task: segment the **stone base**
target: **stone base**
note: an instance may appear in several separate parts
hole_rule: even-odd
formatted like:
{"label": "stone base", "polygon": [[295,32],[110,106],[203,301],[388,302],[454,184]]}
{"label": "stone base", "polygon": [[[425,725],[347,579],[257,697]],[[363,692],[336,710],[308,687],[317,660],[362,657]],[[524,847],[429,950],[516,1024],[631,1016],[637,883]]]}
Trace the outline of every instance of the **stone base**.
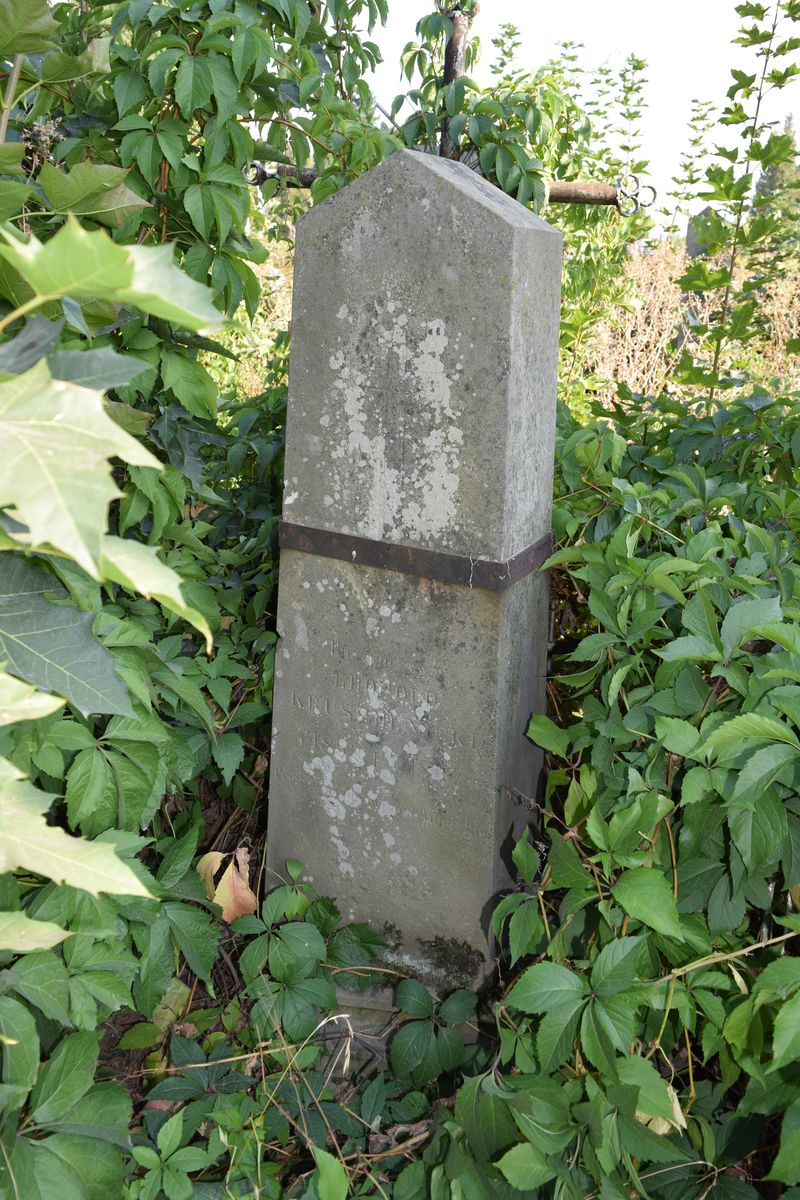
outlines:
{"label": "stone base", "polygon": [[533,575],[500,594],[350,564],[298,551],[284,551],[281,562],[275,715],[269,819],[269,867],[282,872],[285,858],[299,859],[318,894],[334,897],[345,920],[367,922],[389,942],[391,963],[437,990],[480,986],[494,965],[489,926],[494,903],[511,878],[510,853],[516,836],[529,818],[541,757],[524,735],[531,712],[541,709],[546,645],[533,634],[545,625],[547,576]]}

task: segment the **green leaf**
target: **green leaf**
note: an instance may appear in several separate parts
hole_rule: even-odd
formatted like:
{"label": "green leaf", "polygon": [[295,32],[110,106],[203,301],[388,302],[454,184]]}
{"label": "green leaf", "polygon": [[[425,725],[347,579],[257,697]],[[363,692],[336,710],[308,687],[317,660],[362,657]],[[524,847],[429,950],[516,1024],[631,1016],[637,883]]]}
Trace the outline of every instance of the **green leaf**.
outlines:
{"label": "green leaf", "polygon": [[797,1061],[800,1057],[800,993],[796,993],[793,997],[783,1003],[776,1017],[773,1032],[773,1055],[769,1070],[773,1071]]}
{"label": "green leaf", "polygon": [[318,1175],[317,1186],[319,1200],[347,1200],[348,1192],[348,1180],[346,1172],[338,1159],[319,1147],[312,1144],[311,1148],[315,1161]]}
{"label": "green leaf", "polygon": [[432,998],[428,991],[420,981],[413,979],[402,979],[398,985],[396,991],[396,1005],[404,1012],[413,1017],[433,1017],[434,1007]]}
{"label": "green leaf", "polygon": [[551,831],[551,846],[548,858],[552,885],[559,888],[585,888],[591,885],[591,877],[588,870],[582,863],[573,839],[566,839],[556,831]]}
{"label": "green leaf", "polygon": [[0,221],[9,221],[20,217],[29,198],[32,194],[32,189],[26,184],[16,181],[0,180]]}
{"label": "green leaf", "polygon": [[213,194],[211,186],[206,183],[196,183],[187,188],[183,196],[183,205],[190,217],[193,225],[204,241],[209,241],[213,226],[215,214]]}
{"label": "green leaf", "polygon": [[164,385],[172,391],[183,407],[196,416],[202,417],[215,417],[217,391],[212,379],[201,363],[177,353],[166,350],[161,354],[161,368]]}
{"label": "green leaf", "polygon": [[202,633],[206,643],[206,650],[210,655],[213,645],[212,633],[204,616],[186,602],[182,590],[182,581],[179,575],[159,559],[155,548],[129,538],[124,539],[107,535],[102,540],[100,567],[103,577],[156,600],[166,608],[191,624]]}
{"label": "green leaf", "polygon": [[22,559],[5,555],[0,580],[0,657],[14,673],[50,692],[62,695],[84,714],[99,713],[127,715],[131,711],[126,688],[116,673],[113,656],[92,635],[94,615],[81,612],[69,605],[53,603],[45,598],[46,594],[65,594],[55,580]]}
{"label": "green leaf", "polygon": [[184,51],[178,47],[171,47],[164,50],[152,58],[148,67],[148,76],[151,88],[155,95],[162,97],[166,89],[166,79],[169,72],[176,63],[183,55]]}
{"label": "green leaf", "polygon": [[512,860],[521,878],[528,886],[532,886],[539,870],[540,862],[538,853],[530,843],[527,827],[516,843],[512,852]]}
{"label": "green leaf", "polygon": [[106,527],[108,504],[120,494],[112,478],[109,460],[116,456],[136,465],[160,467],[157,460],[104,413],[101,393],[52,378],[43,361],[20,376],[0,383],[0,436],[5,452],[5,466],[0,482],[0,507],[10,507],[19,521],[28,527],[32,546],[52,546],[73,558],[95,579],[99,578],[98,567],[101,539]]}
{"label": "green leaf", "polygon": [[750,873],[766,864],[776,863],[780,856],[781,845],[789,830],[785,808],[772,791],[768,790],[745,803],[731,804],[728,808],[728,821],[732,839]]}
{"label": "green leaf", "polygon": [[176,74],[174,87],[175,97],[184,117],[189,119],[196,109],[208,107],[214,87],[214,81],[207,57],[186,54],[180,61]]}
{"label": "green leaf", "polygon": [[194,281],[176,266],[171,246],[125,246],[117,244],[103,231],[86,232],[71,216],[54,236],[43,243],[31,235],[24,244],[4,232],[8,244],[0,247],[0,256],[8,261],[30,285],[42,300],[64,297],[89,300],[99,299],[134,306],[145,312],[196,331],[221,325],[221,315],[211,302],[209,290]]}
{"label": "green leaf", "polygon": [[50,808],[53,798],[33,787],[10,762],[0,757],[0,804],[4,819],[0,828],[0,871],[12,871],[19,867],[97,895],[101,892],[148,897],[150,893],[131,869],[116,854],[112,844],[71,837],[55,826],[48,825],[44,815]]}
{"label": "green leaf", "polygon": [[526,1013],[545,1013],[563,1004],[570,1004],[587,995],[589,990],[587,981],[557,963],[543,962],[527,968],[511,989],[506,998],[507,1003]]}
{"label": "green leaf", "polygon": [[114,827],[117,823],[118,807],[117,785],[107,756],[98,746],[79,751],[72,763],[66,777],[66,798],[68,824],[74,829],[83,828],[84,832],[91,834]]}
{"label": "green leaf", "polygon": [[660,739],[669,752],[684,757],[695,757],[694,753],[700,741],[699,731],[687,721],[675,718],[660,716],[656,716],[655,721],[656,736]]}
{"label": "green leaf", "polygon": [[48,950],[42,950],[31,954],[14,965],[13,972],[13,989],[50,1019],[68,1027],[72,1024],[69,1012],[69,985],[67,972],[62,959]]}
{"label": "green leaf", "polygon": [[225,783],[230,784],[244,758],[245,750],[241,736],[230,731],[216,737],[212,745],[212,753],[215,762],[220,769]]}
{"label": "green leaf", "polygon": [[483,1075],[464,1079],[456,1097],[454,1112],[455,1119],[464,1130],[473,1153],[481,1160],[493,1158],[495,1154],[506,1148],[517,1139],[516,1127],[511,1117],[506,1103],[483,1090]]}
{"label": "green leaf", "polygon": [[2,1071],[4,1088],[8,1089],[0,1101],[0,1106],[9,1102],[19,1108],[36,1080],[40,1053],[39,1038],[34,1020],[28,1009],[16,1000],[0,994],[0,1039],[2,1043]]}
{"label": "green leaf", "polygon": [[569,731],[559,728],[548,717],[540,715],[533,715],[530,720],[527,729],[527,736],[538,745],[562,758],[567,758],[571,738]]}
{"label": "green leaf", "polygon": [[[49,715],[63,707],[64,699],[40,691],[25,682],[8,675],[0,668],[0,727],[22,721],[37,720]],[[0,598],[0,611],[2,608],[2,598]],[[2,631],[0,627],[0,639],[2,639]]]}
{"label": "green leaf", "polygon": [[132,1112],[132,1103],[124,1087],[117,1082],[103,1082],[92,1087],[58,1118],[49,1123],[50,1127],[59,1132],[83,1135],[88,1138],[99,1139],[126,1148],[130,1146],[130,1128]]}
{"label": "green leaf", "polygon": [[126,186],[124,182],[129,172],[124,168],[111,165],[86,162],[76,163],[68,173],[44,162],[37,178],[54,211],[61,213],[72,212],[118,229],[134,214],[150,207],[149,203]]}
{"label": "green leaf", "polygon": [[636,937],[619,937],[603,948],[593,966],[591,976],[592,991],[597,995],[603,997],[617,994],[628,989],[638,976],[637,965],[646,942],[644,936]]}
{"label": "green leaf", "polygon": [[25,155],[25,148],[23,143],[13,143],[8,142],[0,144],[0,174],[24,174],[23,162]]}
{"label": "green leaf", "polygon": [[[150,364],[131,356],[119,354],[108,346],[96,350],[78,351],[60,351],[48,356],[47,363],[51,376],[56,379],[76,384],[83,388],[103,390],[125,386],[144,371],[150,369]],[[104,401],[104,409],[108,412],[108,401]]]}
{"label": "green leaf", "polygon": [[219,930],[207,914],[185,904],[171,903],[163,905],[163,909],[179,947],[192,971],[205,982],[210,982],[211,971],[216,960],[220,936]]}
{"label": "green leaf", "polygon": [[522,957],[535,952],[544,935],[544,927],[540,917],[536,900],[531,899],[526,903],[520,906],[513,912],[508,923],[509,948],[512,966]]}
{"label": "green leaf", "polygon": [[[80,1200],[106,1200],[124,1194],[125,1161],[117,1148],[107,1140],[99,1141],[96,1137],[78,1136],[73,1132],[55,1134],[39,1144],[56,1160],[57,1168],[53,1175],[54,1186],[62,1200],[69,1200],[64,1188],[64,1180],[69,1176],[74,1178],[80,1190]],[[43,1187],[42,1200],[48,1193]]]}
{"label": "green leaf", "polygon": [[641,867],[623,872],[612,890],[615,899],[628,914],[664,935],[683,940],[683,933],[673,892],[662,872],[654,868]]}
{"label": "green leaf", "polygon": [[142,76],[134,70],[125,70],[115,73],[113,86],[118,115],[122,117],[134,108],[138,108],[147,95],[147,86]]}
{"label": "green leaf", "polygon": [[157,1144],[162,1160],[169,1158],[180,1146],[183,1135],[183,1112],[179,1111],[166,1121],[159,1130],[157,1137]]}
{"label": "green leaf", "polygon": [[48,1124],[62,1117],[92,1086],[99,1051],[97,1034],[91,1033],[76,1033],[68,1036],[58,1043],[51,1057],[40,1074],[30,1100],[32,1117],[38,1124]]}
{"label": "green leaf", "polygon": [[706,589],[700,588],[690,599],[683,608],[682,615],[682,625],[691,633],[695,634],[713,644],[719,644],[719,636],[717,616]]}
{"label": "green leaf", "polygon": [[561,1080],[550,1079],[537,1075],[529,1076],[524,1080],[524,1088],[508,1099],[513,1117],[518,1127],[541,1152],[546,1154],[559,1153],[573,1140],[574,1132],[569,1112],[569,1099]]}
{"label": "green leaf", "polygon": [[161,1161],[156,1151],[149,1146],[141,1145],[134,1145],[131,1152],[134,1160],[140,1165],[149,1170],[155,1170],[160,1168]]}
{"label": "green leaf", "polygon": [[152,1049],[161,1041],[162,1033],[156,1025],[150,1022],[140,1022],[129,1027],[118,1042],[119,1049]]}
{"label": "green leaf", "polygon": [[326,956],[326,948],[324,940],[317,927],[308,922],[291,922],[282,926],[273,940],[269,955],[269,967],[273,977],[283,982],[295,976],[304,977],[309,975]]}
{"label": "green leaf", "polygon": [[47,0],[0,0],[0,56],[10,58],[18,54],[43,52],[53,46],[55,35],[60,27],[51,15]]}
{"label": "green leaf", "polygon": [[638,1089],[637,1110],[649,1118],[660,1118],[675,1124],[677,1115],[665,1081],[659,1074],[650,1061],[637,1055],[633,1055],[617,1062],[617,1073],[621,1082]]}
{"label": "green leaf", "polygon": [[404,1024],[395,1034],[390,1044],[390,1059],[393,1070],[401,1078],[405,1079],[412,1076],[426,1061],[434,1049],[434,1028],[430,1020],[413,1020]]}
{"label": "green leaf", "polygon": [[543,1154],[528,1142],[511,1148],[495,1165],[510,1184],[520,1191],[529,1192],[545,1184],[555,1177],[556,1171],[551,1168]]}
{"label": "green leaf", "polygon": [[30,919],[24,912],[0,912],[0,950],[23,954],[42,949],[48,949],[70,936],[70,932],[51,922]]}
{"label": "green leaf", "polygon": [[754,639],[754,626],[782,621],[782,611],[779,598],[775,597],[766,600],[745,599],[732,604],[725,616],[721,630],[721,636],[725,658],[729,659],[734,650],[738,648],[742,641]]}
{"label": "green leaf", "polygon": [[782,742],[800,749],[800,743],[791,728],[781,721],[754,713],[746,713],[733,717],[717,728],[702,743],[702,750],[713,756],[724,758],[736,756],[756,741]]}
{"label": "green leaf", "polygon": [[753,753],[738,773],[731,799],[735,803],[742,800],[760,798],[781,772],[800,755],[800,748],[786,744],[774,743]]}
{"label": "green leaf", "polygon": [[666,662],[681,661],[719,661],[721,656],[714,643],[705,638],[693,635],[675,638],[664,646],[653,651]]}
{"label": "green leaf", "polygon": [[38,316],[31,316],[26,320],[22,329],[14,336],[0,346],[0,370],[3,374],[14,375],[24,372],[49,353],[58,342],[63,328],[62,321],[50,321]]}
{"label": "green leaf", "polygon": [[800,1184],[800,1101],[795,1101],[788,1109],[784,1117],[781,1132],[780,1148],[769,1173],[764,1177],[768,1180],[777,1180],[787,1184]]}
{"label": "green leaf", "polygon": [[587,1000],[585,995],[572,999],[564,1000],[562,1004],[545,1014],[539,1025],[536,1038],[536,1049],[540,1070],[546,1074],[555,1070],[572,1055],[574,1041],[580,1017]]}

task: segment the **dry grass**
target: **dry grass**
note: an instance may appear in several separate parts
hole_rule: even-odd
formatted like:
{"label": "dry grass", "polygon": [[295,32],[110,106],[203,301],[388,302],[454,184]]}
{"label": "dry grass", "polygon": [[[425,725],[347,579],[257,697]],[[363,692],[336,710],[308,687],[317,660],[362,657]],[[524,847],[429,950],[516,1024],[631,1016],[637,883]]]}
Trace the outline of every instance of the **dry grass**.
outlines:
{"label": "dry grass", "polygon": [[[623,382],[635,393],[656,396],[663,390],[684,349],[702,356],[694,327],[713,321],[719,298],[713,294],[686,297],[676,282],[685,270],[685,252],[665,243],[643,253],[631,253],[625,268],[633,288],[630,305],[611,314],[596,333],[595,350],[587,368],[608,383],[599,396],[604,401],[616,397],[616,382]],[[746,366],[756,382],[766,385],[777,379],[782,387],[790,390],[800,387],[800,356],[787,353],[786,340],[800,336],[800,263],[792,264],[782,277],[765,288],[761,296],[760,315],[766,332],[748,345],[745,356]]]}

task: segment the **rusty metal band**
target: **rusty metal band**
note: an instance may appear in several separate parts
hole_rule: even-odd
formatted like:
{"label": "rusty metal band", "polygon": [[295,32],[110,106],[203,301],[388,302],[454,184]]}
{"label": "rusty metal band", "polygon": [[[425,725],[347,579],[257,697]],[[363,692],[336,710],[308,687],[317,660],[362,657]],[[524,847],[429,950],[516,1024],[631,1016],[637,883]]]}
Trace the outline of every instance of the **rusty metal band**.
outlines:
{"label": "rusty metal band", "polygon": [[497,592],[506,590],[539,568],[552,552],[552,534],[547,534],[507,561],[493,561],[462,555],[379,541],[373,539],[282,521],[279,525],[279,547],[429,579],[437,582],[462,585]]}

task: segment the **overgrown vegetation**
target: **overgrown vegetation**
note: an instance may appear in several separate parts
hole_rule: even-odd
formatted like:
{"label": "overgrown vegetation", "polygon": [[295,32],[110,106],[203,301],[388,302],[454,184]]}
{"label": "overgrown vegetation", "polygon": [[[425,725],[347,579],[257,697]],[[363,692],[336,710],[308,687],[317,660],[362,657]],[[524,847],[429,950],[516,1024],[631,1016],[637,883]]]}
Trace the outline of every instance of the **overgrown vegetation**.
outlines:
{"label": "overgrown vegetation", "polygon": [[[762,98],[796,76],[798,0],[740,4],[741,43],[759,57],[755,76],[737,70],[722,119],[734,142],[701,168],[704,110],[700,108],[676,203],[694,191],[712,206],[700,227],[705,253],[685,264],[674,322],[664,321],[652,391],[631,376],[610,409],[596,358],[606,316],[632,298],[626,246],[648,235],[648,221],[573,208],[554,213],[567,239],[553,579],[560,641],[550,718],[535,718],[530,734],[550,752],[550,774],[533,829],[550,847],[542,862],[528,837],[515,850],[520,886],[498,906],[493,928],[506,950],[500,994],[432,997],[417,980],[400,980],[388,1065],[346,1078],[344,1056],[356,1047],[333,985],[358,990],[381,978],[379,937],[309,891],[293,862],[277,888],[262,870],[287,337],[266,320],[261,290],[271,244],[291,230],[292,202],[270,182],[258,207],[243,174],[252,158],[316,171],[315,203],[404,143],[434,150],[445,118],[459,157],[526,204],[543,205],[547,179],[642,168],[636,138],[644,64],[632,56],[621,76],[583,74],[574,47],[534,74],[515,70],[513,27],[499,40],[493,86],[481,91],[466,77],[441,87],[442,55],[452,27],[443,10],[424,20],[404,56],[412,111],[387,130],[364,79],[378,52],[368,33],[387,14],[381,0],[60,3],[0,0],[5,81],[0,126],[0,433],[6,454],[0,486],[0,1037],[0,1197],[72,1200],[370,1196],[409,1200],[751,1197],[800,1194],[797,911],[800,894],[800,643],[798,636],[800,417],[787,355],[797,352],[796,334],[763,366],[785,307],[762,302],[792,278],[791,136],[762,124]],[[253,395],[253,344],[264,360]],[[266,352],[246,323],[271,332]]]}

